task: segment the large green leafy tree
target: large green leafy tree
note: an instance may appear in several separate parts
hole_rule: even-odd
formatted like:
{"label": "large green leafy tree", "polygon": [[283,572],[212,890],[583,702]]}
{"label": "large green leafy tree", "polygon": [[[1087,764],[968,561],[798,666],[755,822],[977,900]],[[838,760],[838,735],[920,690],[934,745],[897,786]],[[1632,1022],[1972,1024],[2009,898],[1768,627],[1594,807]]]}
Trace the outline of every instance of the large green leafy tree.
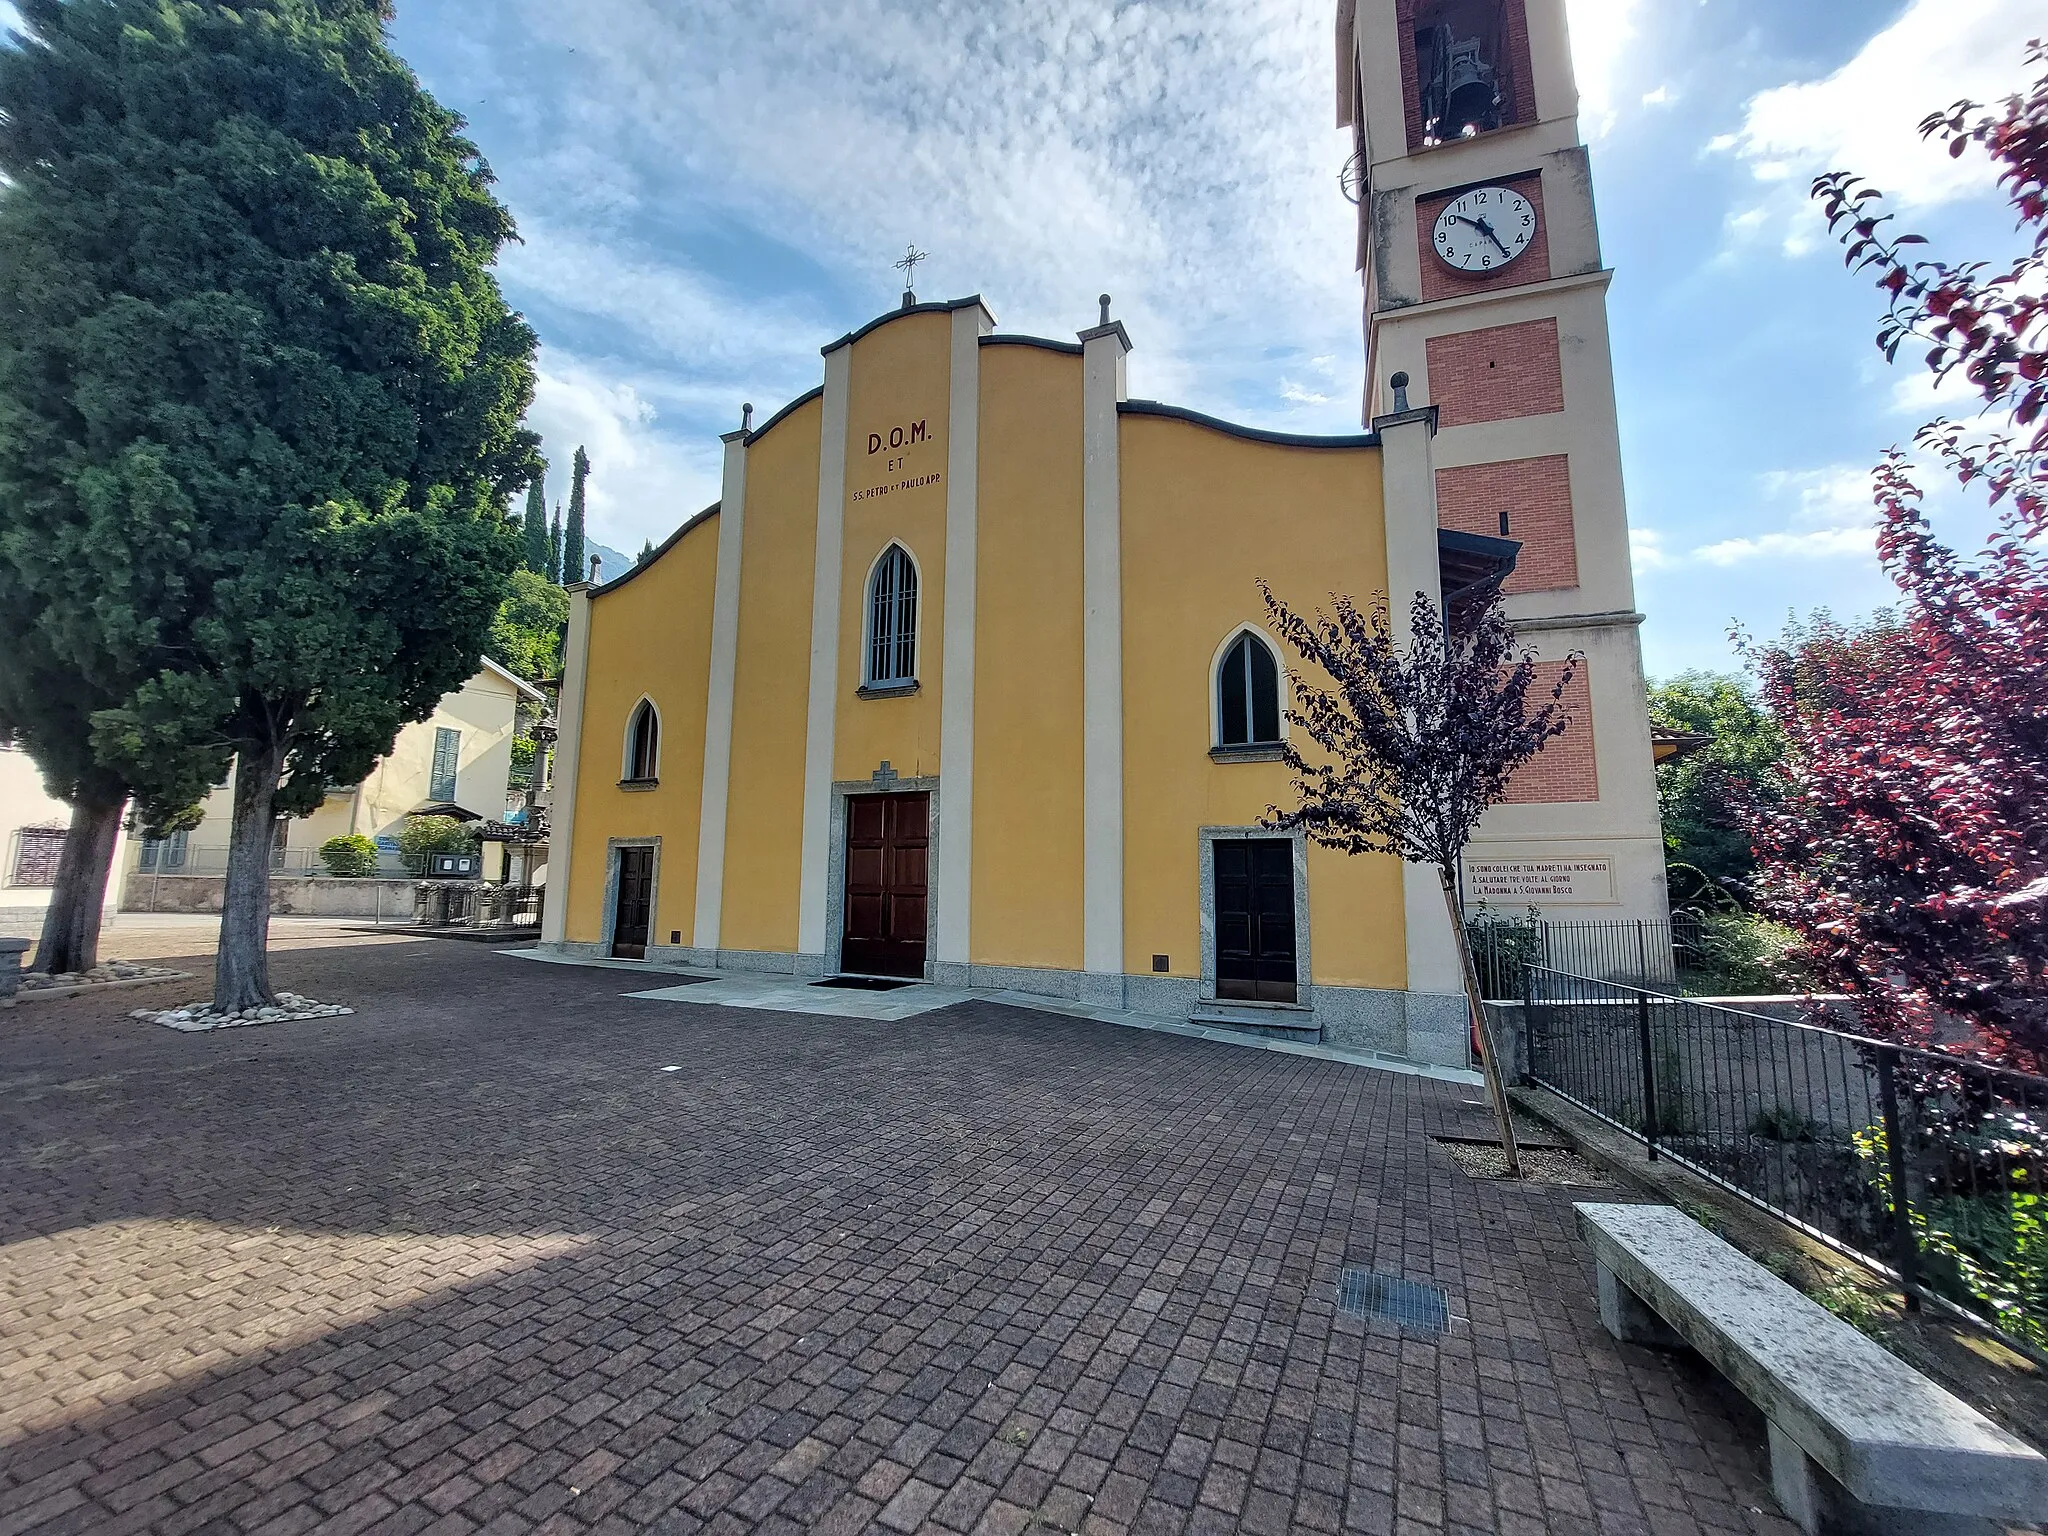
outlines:
{"label": "large green leafy tree", "polygon": [[1656,770],[1667,857],[1674,866],[1688,866],[1714,888],[1741,899],[1757,867],[1741,809],[1767,790],[1788,749],[1783,731],[1763,709],[1748,686],[1740,678],[1703,671],[1685,672],[1648,690],[1651,725],[1660,730],[1708,736],[1710,740]]}
{"label": "large green leafy tree", "polygon": [[569,611],[568,593],[541,574],[523,568],[513,573],[509,590],[492,625],[485,648],[487,654],[527,681],[536,682],[554,675],[560,664],[560,646]]}
{"label": "large green leafy tree", "polygon": [[[490,267],[514,228],[475,147],[384,43],[388,6],[368,0],[21,0],[28,33],[0,57],[0,315],[0,549],[42,538],[85,567],[101,593],[92,624],[66,636],[58,659],[115,695],[91,715],[93,759],[153,801],[214,780],[235,760],[233,824],[214,1003],[238,1009],[267,1000],[268,851],[273,817],[311,810],[330,782],[351,782],[473,669],[519,551],[502,507],[537,468],[536,440],[519,425],[533,388],[533,334],[499,295]],[[51,601],[52,562],[10,560],[3,606]]]}

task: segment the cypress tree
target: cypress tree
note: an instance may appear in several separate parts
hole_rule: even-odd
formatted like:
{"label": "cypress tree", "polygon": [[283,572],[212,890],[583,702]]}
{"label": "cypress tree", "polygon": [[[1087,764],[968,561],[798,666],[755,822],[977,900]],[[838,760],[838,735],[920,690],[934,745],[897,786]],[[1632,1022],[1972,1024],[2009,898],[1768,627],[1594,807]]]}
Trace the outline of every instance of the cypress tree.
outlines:
{"label": "cypress tree", "polygon": [[[225,1012],[268,1003],[269,856],[274,818],[319,806],[327,784],[357,782],[397,735],[472,674],[520,549],[504,505],[537,469],[537,442],[519,423],[533,392],[533,332],[505,305],[490,268],[514,228],[476,147],[387,45],[378,0],[19,0],[24,26],[0,56],[0,611],[51,616],[52,651],[90,705],[90,754],[146,807],[187,804],[235,763],[233,820],[213,1003]],[[82,572],[98,589],[89,609],[71,604],[63,586]],[[29,558],[38,540],[63,559]]]}
{"label": "cypress tree", "polygon": [[549,537],[546,573],[549,580],[559,585],[563,583],[563,527],[561,506],[558,501],[555,508],[552,526]]}
{"label": "cypress tree", "polygon": [[537,474],[528,485],[522,527],[523,540],[522,567],[537,574],[546,575],[550,546],[544,490],[544,474]]}
{"label": "cypress tree", "polygon": [[585,565],[585,489],[590,467],[590,463],[583,447],[579,446],[574,457],[572,487],[562,553],[562,579],[564,584],[586,580],[588,575]]}
{"label": "cypress tree", "polygon": [[643,547],[635,561],[636,568],[646,563],[654,557],[656,551],[651,540],[643,540]]}

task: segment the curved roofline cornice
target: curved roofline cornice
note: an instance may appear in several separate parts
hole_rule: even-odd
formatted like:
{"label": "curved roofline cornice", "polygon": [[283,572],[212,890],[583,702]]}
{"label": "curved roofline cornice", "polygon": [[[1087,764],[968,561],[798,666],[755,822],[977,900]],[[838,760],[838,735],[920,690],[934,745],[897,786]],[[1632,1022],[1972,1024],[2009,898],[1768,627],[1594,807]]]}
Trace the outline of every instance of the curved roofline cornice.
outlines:
{"label": "curved roofline cornice", "polygon": [[919,314],[944,314],[972,306],[980,306],[986,314],[986,306],[978,293],[960,299],[910,305],[886,313],[821,348],[821,355],[827,355],[860,339],[881,326],[904,317]]}
{"label": "curved roofline cornice", "polygon": [[1085,352],[1083,346],[1076,342],[1069,342],[1020,334],[987,334],[978,339],[981,346],[997,345],[1026,346],[1044,349],[1067,355],[1080,356]]}
{"label": "curved roofline cornice", "polygon": [[1118,414],[1160,417],[1185,421],[1246,440],[1279,445],[1313,448],[1360,448],[1381,446],[1381,439],[1377,433],[1321,436],[1278,432],[1229,422],[1185,408],[1148,400],[1128,400],[1117,403]]}
{"label": "curved roofline cornice", "polygon": [[624,585],[652,565],[694,529],[719,513],[721,502],[715,502],[688,519],[644,560],[637,562],[622,575],[591,590],[589,595],[593,598],[609,593]]}
{"label": "curved roofline cornice", "polygon": [[821,399],[824,391],[820,384],[790,401],[762,424],[745,435],[743,442],[749,445],[758,440],[800,407],[814,400]]}

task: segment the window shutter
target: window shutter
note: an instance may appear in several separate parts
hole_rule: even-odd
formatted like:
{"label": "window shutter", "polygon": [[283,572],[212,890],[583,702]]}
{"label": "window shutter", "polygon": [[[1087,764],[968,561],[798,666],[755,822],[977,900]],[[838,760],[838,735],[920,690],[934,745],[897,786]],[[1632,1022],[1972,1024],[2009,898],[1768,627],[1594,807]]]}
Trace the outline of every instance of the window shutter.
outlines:
{"label": "window shutter", "polygon": [[443,727],[436,730],[429,798],[436,801],[452,802],[456,799],[460,735],[458,730]]}

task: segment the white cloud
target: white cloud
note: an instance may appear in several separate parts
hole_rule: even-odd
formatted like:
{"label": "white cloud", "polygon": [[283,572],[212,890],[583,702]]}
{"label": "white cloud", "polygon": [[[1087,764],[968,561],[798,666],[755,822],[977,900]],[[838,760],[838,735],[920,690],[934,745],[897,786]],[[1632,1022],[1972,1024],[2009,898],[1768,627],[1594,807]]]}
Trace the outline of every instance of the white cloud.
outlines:
{"label": "white cloud", "polygon": [[[855,306],[827,328],[808,315],[758,315],[752,294],[731,294],[734,323],[718,339],[735,357],[794,347],[794,318],[815,376],[817,346],[894,299],[892,261],[909,239],[933,254],[917,285],[926,296],[982,292],[1006,328],[1066,336],[1094,321],[1094,295],[1107,289],[1134,338],[1133,393],[1192,394],[1208,409],[1275,395],[1274,352],[1330,353],[1358,331],[1353,214],[1336,189],[1345,137],[1330,126],[1327,15],[1289,0],[1107,9],[1091,0],[1048,0],[1032,7],[856,0],[824,9],[788,0],[702,0],[685,23],[661,0],[595,0],[576,8],[523,0],[522,24],[577,49],[561,126],[587,150],[550,168],[538,199],[559,222],[585,211],[581,164],[620,166],[601,180],[599,207],[699,207],[802,253],[840,281]],[[636,272],[621,312],[667,301],[653,272]],[[1333,393],[1316,424],[1337,431],[1353,425],[1350,390]],[[550,279],[556,289],[580,286],[581,252],[565,257]],[[682,348],[705,330],[693,320],[662,344]],[[547,264],[539,254],[507,267],[521,274]]]}
{"label": "white cloud", "polygon": [[723,292],[703,276],[624,242],[604,243],[543,221],[529,221],[522,244],[508,249],[501,264],[508,284],[536,292],[557,307],[617,325],[688,371],[708,403],[738,419],[739,391],[757,380],[767,394],[778,387],[793,395],[809,387],[818,368],[818,350],[831,326],[821,315],[798,315],[775,303]]}
{"label": "white cloud", "polygon": [[1321,405],[1329,403],[1332,397],[1325,393],[1319,392],[1283,378],[1279,391],[1281,398],[1290,404],[1297,405]]}
{"label": "white cloud", "polygon": [[1802,560],[1873,556],[1875,516],[1868,468],[1841,464],[1811,470],[1766,472],[1758,480],[1759,502],[1784,508],[1782,527],[1730,537],[1677,552],[1667,549],[1659,530],[1631,529],[1631,552],[1638,570],[1659,571],[1694,565],[1727,568],[1766,559]]}
{"label": "white cloud", "polygon": [[1875,547],[1870,529],[1816,529],[1799,533],[1775,531],[1752,537],[1737,537],[1696,548],[1688,558],[1695,562],[1724,568],[1766,558],[1803,559],[1870,555]]}
{"label": "white cloud", "polygon": [[1639,572],[1657,571],[1669,568],[1676,562],[1664,546],[1664,535],[1658,530],[1641,526],[1631,526],[1629,531],[1631,556],[1634,569]]}
{"label": "white cloud", "polygon": [[7,0],[0,0],[0,32],[20,31],[22,24],[21,14],[14,5],[7,3]]}
{"label": "white cloud", "polygon": [[587,489],[587,527],[595,539],[630,552],[645,538],[660,542],[682,522],[719,497],[721,464],[718,442],[680,433],[664,422],[661,404],[672,388],[666,380],[636,377],[615,368],[548,348],[540,356],[536,395],[527,423],[542,434],[551,461],[546,490],[550,503],[567,501],[574,448],[584,445],[594,465]]}
{"label": "white cloud", "polygon": [[1751,97],[1740,129],[1709,141],[1708,153],[1732,153],[1747,163],[1755,180],[1769,188],[1761,202],[1731,219],[1734,234],[1750,236],[1769,226],[1792,256],[1817,247],[1826,233],[1807,196],[1808,183],[1817,174],[1840,168],[1872,179],[1899,209],[1925,208],[1981,191],[1994,182],[1987,157],[1974,151],[1952,160],[1941,146],[1921,139],[1920,119],[1963,98],[1999,102],[2026,83],[2021,44],[2038,22],[2039,0],[1912,0],[1903,13],[1836,71],[1822,79],[1787,83]]}
{"label": "white cloud", "polygon": [[1893,381],[1890,393],[1890,404],[1895,411],[1926,420],[1938,414],[1960,417],[1974,414],[1982,404],[1982,398],[1961,369],[1954,370],[1938,382],[1931,370],[1916,366]]}
{"label": "white cloud", "polygon": [[[1598,140],[1613,128],[1618,115],[1617,100],[1628,84],[1624,58],[1635,33],[1633,18],[1639,0],[1567,0],[1567,18],[1574,72],[1578,89],[1580,125],[1587,140]],[[1662,101],[1661,89],[1651,95]]]}

